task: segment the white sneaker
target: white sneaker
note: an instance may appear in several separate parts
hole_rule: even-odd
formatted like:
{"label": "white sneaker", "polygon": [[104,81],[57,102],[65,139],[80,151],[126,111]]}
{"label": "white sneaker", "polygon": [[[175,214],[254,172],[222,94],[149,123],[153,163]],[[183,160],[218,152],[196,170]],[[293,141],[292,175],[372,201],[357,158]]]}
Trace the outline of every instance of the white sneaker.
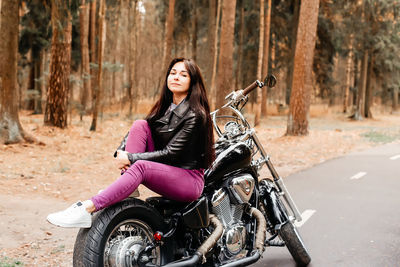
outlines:
{"label": "white sneaker", "polygon": [[51,223],[57,226],[64,227],[69,227],[90,228],[92,222],[91,215],[80,201],[63,211],[52,213],[47,216],[47,220]]}

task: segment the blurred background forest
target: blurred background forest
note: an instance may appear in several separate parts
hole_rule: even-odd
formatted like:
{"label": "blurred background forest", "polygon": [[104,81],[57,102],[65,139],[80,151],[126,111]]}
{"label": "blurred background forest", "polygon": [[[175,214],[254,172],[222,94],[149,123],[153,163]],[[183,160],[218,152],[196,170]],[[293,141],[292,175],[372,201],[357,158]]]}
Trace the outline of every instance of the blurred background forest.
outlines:
{"label": "blurred background forest", "polygon": [[[357,120],[373,117],[373,106],[385,112],[397,112],[400,82],[400,2],[396,0],[319,0],[135,0],[34,0],[28,1],[0,0],[1,15],[0,64],[1,81],[0,132],[3,143],[13,143],[24,139],[33,140],[24,130],[18,119],[18,110],[28,110],[35,114],[43,114],[44,123],[62,128],[67,127],[73,114],[92,117],[91,130],[96,130],[97,120],[105,112],[114,112],[131,117],[135,113],[145,114],[157,97],[169,60],[176,56],[194,58],[202,70],[213,108],[220,107],[226,94],[235,89],[243,88],[257,79],[261,80],[269,72],[278,78],[277,86],[267,91],[258,91],[250,97],[249,113],[255,114],[255,123],[269,114],[288,114],[296,120],[303,120],[298,127],[288,125],[288,134],[307,134],[309,107],[313,104],[322,104]],[[295,112],[301,112],[297,118]]]}

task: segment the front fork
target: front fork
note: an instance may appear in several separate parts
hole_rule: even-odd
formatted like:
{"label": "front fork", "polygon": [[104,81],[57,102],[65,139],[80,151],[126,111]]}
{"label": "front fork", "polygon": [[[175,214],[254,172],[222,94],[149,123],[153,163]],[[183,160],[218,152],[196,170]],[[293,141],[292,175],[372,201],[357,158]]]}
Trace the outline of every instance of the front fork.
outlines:
{"label": "front fork", "polygon": [[251,136],[254,142],[258,148],[260,152],[262,157],[261,159],[262,159],[258,167],[260,169],[264,162],[267,166],[273,178],[275,184],[280,195],[282,195],[288,205],[294,216],[297,221],[299,222],[303,219],[300,213],[289,192],[283,182],[283,181],[280,176],[279,176],[262,145],[257,136],[253,133],[252,132]]}
{"label": "front fork", "polygon": [[291,210],[295,218],[298,222],[302,221],[302,217],[288,190],[287,189],[283,181],[279,176],[276,171],[271,162],[271,161],[267,160],[266,164],[272,175],[275,183],[279,192],[283,197]]}

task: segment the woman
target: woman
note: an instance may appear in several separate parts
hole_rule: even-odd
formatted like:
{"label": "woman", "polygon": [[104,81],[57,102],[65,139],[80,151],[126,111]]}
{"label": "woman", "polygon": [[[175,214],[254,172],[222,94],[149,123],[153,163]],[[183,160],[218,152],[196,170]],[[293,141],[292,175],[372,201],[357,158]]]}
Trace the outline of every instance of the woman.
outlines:
{"label": "woman", "polygon": [[134,122],[127,136],[125,151],[119,149],[116,154],[117,167],[123,171],[119,179],[97,195],[88,200],[74,204],[66,210],[48,215],[47,220],[54,225],[65,227],[91,227],[91,213],[103,209],[128,197],[141,184],[167,198],[179,201],[188,202],[196,200],[201,194],[204,186],[204,169],[210,166],[215,157],[213,146],[213,133],[208,102],[202,76],[198,67],[192,59],[176,58],[170,63],[160,97],[153,107],[145,120],[139,120]]}

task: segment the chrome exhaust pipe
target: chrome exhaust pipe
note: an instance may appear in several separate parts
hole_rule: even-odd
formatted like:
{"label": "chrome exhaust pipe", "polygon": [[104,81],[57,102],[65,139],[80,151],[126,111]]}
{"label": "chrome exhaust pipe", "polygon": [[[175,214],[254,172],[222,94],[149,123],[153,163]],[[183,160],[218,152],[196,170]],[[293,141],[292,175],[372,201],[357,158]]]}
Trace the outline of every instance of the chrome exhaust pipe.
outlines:
{"label": "chrome exhaust pipe", "polygon": [[165,267],[178,267],[191,266],[195,266],[198,262],[203,260],[206,253],[213,248],[217,241],[219,240],[223,233],[223,226],[222,224],[216,216],[212,214],[211,213],[209,217],[210,219],[210,223],[214,226],[214,230],[211,234],[196,251],[195,254],[188,258],[183,260],[180,260],[163,265]]}

